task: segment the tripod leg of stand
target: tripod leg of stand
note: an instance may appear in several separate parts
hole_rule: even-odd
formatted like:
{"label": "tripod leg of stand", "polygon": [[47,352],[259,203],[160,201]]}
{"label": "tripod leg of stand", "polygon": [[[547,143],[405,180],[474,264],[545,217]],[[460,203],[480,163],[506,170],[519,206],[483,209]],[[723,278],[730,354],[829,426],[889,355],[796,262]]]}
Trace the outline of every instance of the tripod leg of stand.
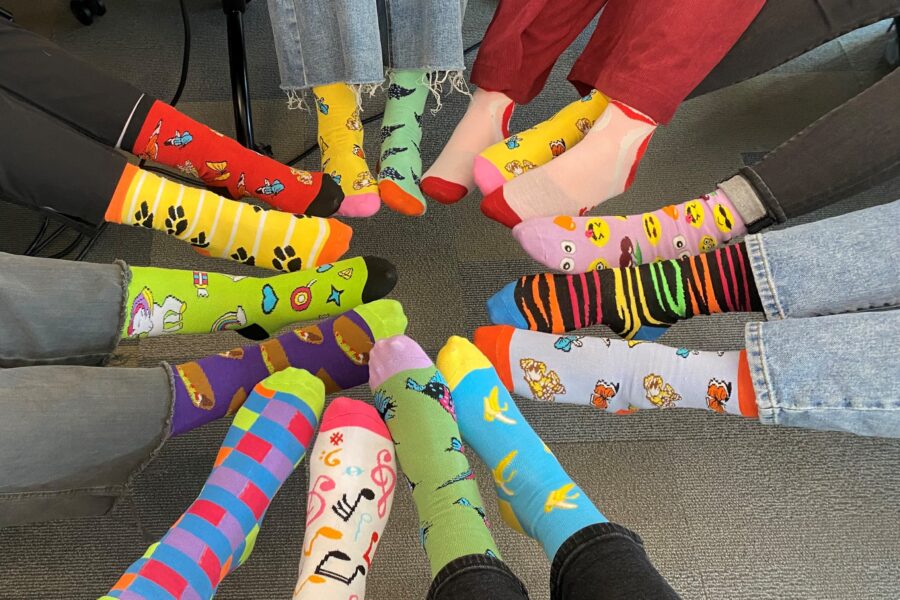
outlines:
{"label": "tripod leg of stand", "polygon": [[255,145],[249,96],[249,87],[247,75],[246,55],[243,25],[243,14],[246,8],[246,0],[223,0],[223,9],[226,15],[230,75],[237,141],[248,148],[254,149]]}

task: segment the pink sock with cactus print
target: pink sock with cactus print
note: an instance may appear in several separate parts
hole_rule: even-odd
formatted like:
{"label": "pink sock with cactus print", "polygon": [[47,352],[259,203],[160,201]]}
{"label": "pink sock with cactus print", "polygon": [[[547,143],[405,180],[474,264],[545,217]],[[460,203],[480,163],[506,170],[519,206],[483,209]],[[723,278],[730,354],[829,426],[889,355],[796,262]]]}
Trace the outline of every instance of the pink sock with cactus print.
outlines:
{"label": "pink sock with cactus print", "polygon": [[709,251],[747,232],[739,213],[723,190],[719,188],[710,194],[676,205],[670,205],[656,211],[626,216],[573,217],[569,216],[541,217],[527,220],[515,226],[512,231],[513,235],[531,257],[552,270],[560,272],[581,273],[603,268],[629,267],[652,262],[658,259],[674,259]]}

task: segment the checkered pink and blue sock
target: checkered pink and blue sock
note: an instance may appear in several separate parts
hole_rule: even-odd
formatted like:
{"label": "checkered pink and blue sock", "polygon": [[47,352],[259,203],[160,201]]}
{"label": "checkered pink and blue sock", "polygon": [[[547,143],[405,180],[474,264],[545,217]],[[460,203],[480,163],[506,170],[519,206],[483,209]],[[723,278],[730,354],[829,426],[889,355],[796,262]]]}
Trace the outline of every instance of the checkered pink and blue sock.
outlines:
{"label": "checkered pink and blue sock", "polygon": [[324,404],[324,384],[310,372],[289,368],[270,376],[258,384],[237,414],[217,456],[213,469],[199,496],[158,542],[150,546],[144,554],[132,564],[102,600],[149,600],[176,598],[183,600],[204,600],[212,598],[221,580],[244,563],[252,551],[262,520],[271,501],[283,483],[301,461],[310,443]]}

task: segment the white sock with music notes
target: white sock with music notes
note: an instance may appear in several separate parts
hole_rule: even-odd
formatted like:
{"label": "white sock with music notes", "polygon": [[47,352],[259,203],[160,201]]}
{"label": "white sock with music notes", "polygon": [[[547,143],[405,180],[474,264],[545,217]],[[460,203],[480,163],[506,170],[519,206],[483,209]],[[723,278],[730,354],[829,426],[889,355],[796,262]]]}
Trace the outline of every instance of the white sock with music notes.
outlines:
{"label": "white sock with music notes", "polygon": [[306,530],[299,567],[299,575],[292,600],[364,600],[366,577],[370,570],[373,557],[391,510],[397,475],[393,441],[387,428],[374,407],[362,401],[339,397],[332,401],[324,413],[317,439],[310,457],[310,480],[306,514]]}

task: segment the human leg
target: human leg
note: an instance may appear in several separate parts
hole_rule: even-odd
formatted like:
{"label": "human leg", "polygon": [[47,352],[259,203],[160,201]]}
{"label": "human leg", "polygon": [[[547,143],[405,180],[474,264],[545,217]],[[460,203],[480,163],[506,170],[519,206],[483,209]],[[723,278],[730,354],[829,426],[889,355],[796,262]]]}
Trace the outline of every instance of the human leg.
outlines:
{"label": "human leg", "polygon": [[341,201],[340,189],[322,174],[295,170],[243,147],[161,101],[71,55],[48,40],[4,20],[0,24],[0,88],[79,132],[109,147],[122,149],[173,167],[200,178],[209,185],[224,188],[231,197],[253,196],[283,210],[326,217],[336,211]]}
{"label": "human leg", "polygon": [[737,41],[691,93],[689,97],[695,97],[745,80],[768,71],[802,54],[844,34],[859,28],[900,14],[900,0],[786,0],[779,2],[767,2]]}
{"label": "human leg", "polygon": [[339,397],[331,401],[323,416],[312,455],[325,459],[310,462],[310,482],[306,514],[306,527],[297,583],[293,595],[294,600],[344,600],[349,597],[364,598],[367,576],[371,572],[373,557],[390,514],[397,478],[394,445],[386,426],[373,406],[362,401]]}
{"label": "human leg", "polygon": [[900,309],[852,314],[844,314],[748,323],[745,332],[749,370],[756,392],[760,422],[767,424],[823,430],[834,430],[869,436],[900,438],[900,364],[896,351],[900,334]]}
{"label": "human leg", "polygon": [[143,598],[147,600],[169,596],[178,598],[211,599],[222,579],[243,564],[251,553],[268,506],[283,483],[299,464],[311,442],[324,404],[324,385],[307,371],[287,369],[268,377],[256,385],[246,403],[236,415],[216,458],[212,471],[198,497],[159,540],[131,565],[101,600],[117,598]]}
{"label": "human leg", "polygon": [[0,480],[0,527],[32,522],[105,514],[129,492],[130,484],[152,459],[167,438],[173,406],[171,378],[167,368],[106,368],[53,365],[0,369],[0,408],[7,417],[0,421],[0,453],[4,466]]}
{"label": "human leg", "polygon": [[48,364],[100,365],[107,361],[117,345],[124,318],[124,299],[130,277],[129,268],[122,262],[106,265],[13,255],[0,253],[0,340],[0,368]]}

